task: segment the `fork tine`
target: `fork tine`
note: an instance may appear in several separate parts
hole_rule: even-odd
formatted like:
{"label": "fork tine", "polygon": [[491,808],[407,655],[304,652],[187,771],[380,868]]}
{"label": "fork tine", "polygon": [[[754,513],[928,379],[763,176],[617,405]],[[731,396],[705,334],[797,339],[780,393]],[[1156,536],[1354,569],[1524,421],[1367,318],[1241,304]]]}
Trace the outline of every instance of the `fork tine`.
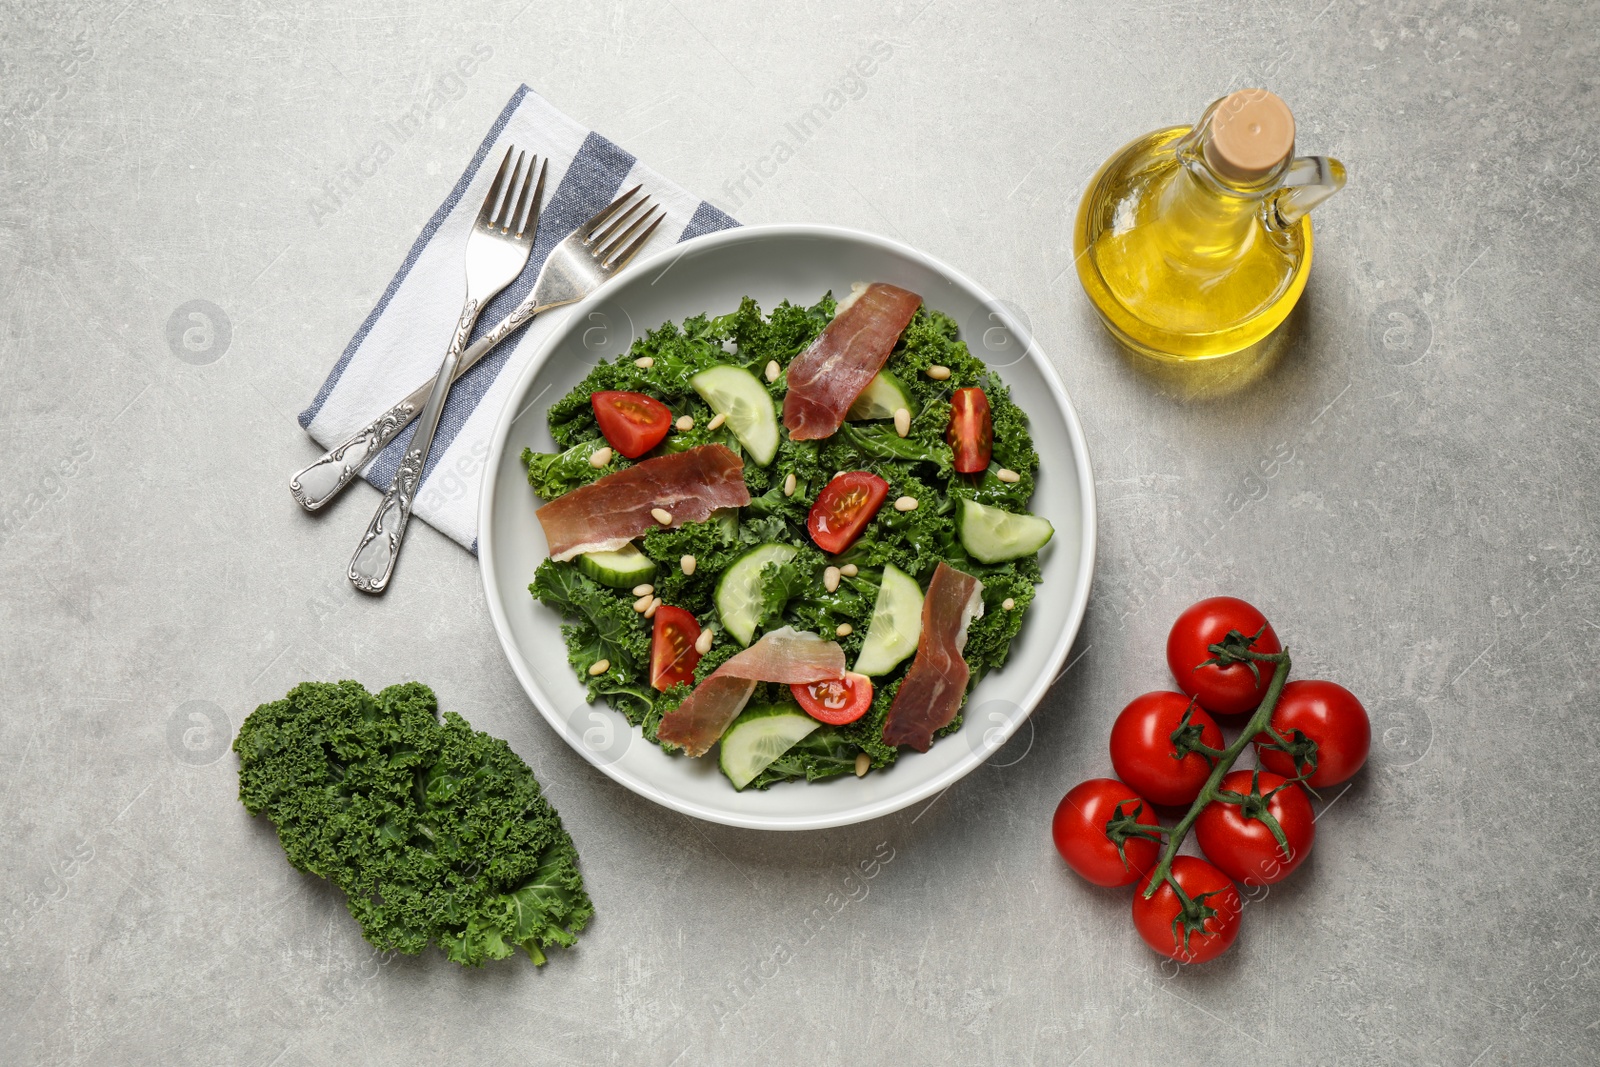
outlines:
{"label": "fork tine", "polygon": [[541,212],[548,161],[547,159],[540,162],[538,177],[528,205],[528,210],[520,219],[517,234],[532,239],[537,229]]}
{"label": "fork tine", "polygon": [[519,198],[530,180],[532,161],[528,159],[528,152],[519,152],[515,166],[506,188],[503,200],[497,212],[495,226],[503,232],[508,232],[513,224]]}
{"label": "fork tine", "polygon": [[642,210],[644,214],[650,214],[651,202],[647,196],[628,208],[625,212],[619,215],[602,231],[590,237],[586,241],[592,248],[607,244],[618,230],[631,221],[636,220],[636,214]]}
{"label": "fork tine", "polygon": [[581,227],[580,231],[586,238],[593,234],[597,228],[613,215],[621,206],[632,198],[643,186],[639,184],[620,195],[605,208],[593,216]]}
{"label": "fork tine", "polygon": [[537,155],[530,157],[528,169],[519,188],[515,205],[508,213],[507,225],[513,236],[519,239],[523,237],[527,222],[530,199],[533,194],[533,172],[539,162]]}
{"label": "fork tine", "polygon": [[[638,222],[613,243],[602,256],[603,265],[606,270],[613,271],[619,270],[629,262],[634,256],[648,241],[665,217],[665,208],[660,208],[654,219],[633,243],[620,252],[616,252],[617,247],[622,244],[639,224]],[[649,220],[647,215],[640,223]]]}
{"label": "fork tine", "polygon": [[514,146],[509,146],[493,181],[477,218],[477,225],[489,226],[501,197],[512,155],[515,150]]}

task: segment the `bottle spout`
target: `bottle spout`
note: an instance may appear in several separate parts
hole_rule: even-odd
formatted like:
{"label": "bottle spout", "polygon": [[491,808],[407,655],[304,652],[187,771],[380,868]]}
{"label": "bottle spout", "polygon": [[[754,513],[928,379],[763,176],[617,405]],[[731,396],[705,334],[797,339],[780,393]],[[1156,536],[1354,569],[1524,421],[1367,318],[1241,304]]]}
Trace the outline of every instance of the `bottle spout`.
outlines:
{"label": "bottle spout", "polygon": [[1271,201],[1265,218],[1269,229],[1284,230],[1296,224],[1313,209],[1342,189],[1346,181],[1346,169],[1338,159],[1325,156],[1305,156],[1295,158],[1288,167],[1279,190]]}

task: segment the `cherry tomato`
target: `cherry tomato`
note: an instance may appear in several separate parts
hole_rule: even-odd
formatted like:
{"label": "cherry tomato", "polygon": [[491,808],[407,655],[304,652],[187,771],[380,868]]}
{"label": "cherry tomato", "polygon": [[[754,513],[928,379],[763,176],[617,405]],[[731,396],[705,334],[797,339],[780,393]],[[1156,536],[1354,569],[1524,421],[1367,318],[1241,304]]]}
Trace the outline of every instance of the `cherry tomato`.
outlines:
{"label": "cherry tomato", "polygon": [[807,527],[815,543],[826,553],[838,554],[849,548],[878,511],[888,494],[888,484],[882,477],[866,471],[853,471],[836,476],[823,489],[809,511]]}
{"label": "cherry tomato", "polygon": [[954,470],[963,473],[980,473],[987,469],[991,461],[993,430],[990,404],[982,388],[968,387],[955,390],[951,398],[951,415],[946,437],[954,452]]}
{"label": "cherry tomato", "polygon": [[591,403],[600,429],[609,444],[628,459],[636,458],[651,450],[665,438],[673,423],[671,412],[663,403],[643,394],[623,391],[604,391],[591,394]]}
{"label": "cherry tomato", "polygon": [[848,671],[843,680],[830,680],[808,684],[794,684],[790,686],[792,694],[805,712],[822,723],[835,726],[848,724],[862,717],[871,705],[873,697],[873,684],[868,676]]}
{"label": "cherry tomato", "polygon": [[1316,767],[1305,780],[1313,788],[1332,786],[1348,780],[1363,766],[1370,749],[1371,731],[1368,716],[1358,699],[1346,689],[1331,681],[1299,680],[1287,682],[1271,717],[1271,726],[1289,746],[1293,754],[1274,747],[1270,736],[1264,731],[1254,738],[1260,765],[1281,775],[1292,776],[1310,770],[1313,755]]}
{"label": "cherry tomato", "polygon": [[1169,884],[1163,883],[1147,901],[1143,895],[1150,878],[1143,879],[1133,898],[1132,917],[1140,936],[1156,952],[1184,963],[1202,963],[1221,955],[1236,939],[1241,923],[1242,901],[1233,883],[1216,867],[1196,857],[1181,855],[1174,857],[1170,873],[1187,899],[1187,905]]}
{"label": "cherry tomato", "polygon": [[[1315,836],[1314,814],[1304,790],[1276,773],[1238,770],[1229,772],[1220,783],[1221,789],[1247,798],[1243,804],[1213,801],[1202,810],[1194,825],[1196,841],[1213,864],[1238,883],[1251,887],[1277,883],[1294,871],[1311,851]],[[1263,814],[1276,823],[1284,838],[1281,845]]]}
{"label": "cherry tomato", "polygon": [[[1214,720],[1205,711],[1182,694],[1164,691],[1148,693],[1134,699],[1119,715],[1110,734],[1111,759],[1117,775],[1134,790],[1157,805],[1172,806],[1188,805],[1196,798],[1212,770],[1212,762],[1190,746],[1197,742],[1217,751],[1224,747],[1224,739]],[[1179,741],[1186,746],[1181,758],[1178,749]]]}
{"label": "cherry tomato", "polygon": [[1068,792],[1057,807],[1052,822],[1052,836],[1059,854],[1074,871],[1094,884],[1104,886],[1126,886],[1140,879],[1156,864],[1161,846],[1153,835],[1160,827],[1150,804],[1121,782],[1110,778],[1094,778],[1081,783]]}
{"label": "cherry tomato", "polygon": [[[1248,648],[1271,655],[1283,650],[1267,618],[1247,602],[1233,597],[1215,597],[1200,601],[1183,612],[1172,627],[1167,644],[1167,661],[1180,689],[1197,699],[1208,712],[1221,715],[1243,714],[1254,710],[1261,702],[1273,674],[1273,664],[1254,662],[1207,663],[1215,658],[1209,647],[1215,644],[1231,645],[1238,653]],[[1232,632],[1241,637],[1229,639]]]}
{"label": "cherry tomato", "polygon": [[691,683],[701,655],[695,646],[702,630],[691,613],[683,609],[662,604],[655,611],[651,650],[651,685],[658,690],[664,691],[679,683]]}

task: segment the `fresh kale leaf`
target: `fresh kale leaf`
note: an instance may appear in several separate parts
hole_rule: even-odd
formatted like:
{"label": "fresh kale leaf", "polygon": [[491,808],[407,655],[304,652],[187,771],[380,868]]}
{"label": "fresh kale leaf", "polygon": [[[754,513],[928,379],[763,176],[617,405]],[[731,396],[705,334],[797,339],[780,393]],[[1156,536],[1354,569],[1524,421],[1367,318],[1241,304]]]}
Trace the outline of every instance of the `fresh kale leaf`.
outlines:
{"label": "fresh kale leaf", "polygon": [[776,782],[799,779],[816,781],[853,772],[858,748],[846,740],[835,728],[825,726],[819,728],[788,749],[752,780],[747,788],[765,789]]}
{"label": "fresh kale leaf", "polygon": [[[529,588],[535,598],[569,618],[578,620],[562,626],[570,663],[588,686],[588,697],[592,702],[604,694],[614,697],[613,705],[636,725],[649,710],[655,695],[647,680],[651,634],[649,622],[633,610],[631,601],[591,580],[569,562],[546,560],[540,565]],[[598,676],[589,673],[591,667],[602,660],[609,661],[608,669]]]}
{"label": "fresh kale leaf", "polygon": [[521,459],[526,469],[528,481],[535,494],[548,502],[630,464],[618,454],[608,466],[597,468],[590,463],[590,456],[605,444],[604,438],[589,438],[560,453],[536,453],[530,448],[524,448]]}

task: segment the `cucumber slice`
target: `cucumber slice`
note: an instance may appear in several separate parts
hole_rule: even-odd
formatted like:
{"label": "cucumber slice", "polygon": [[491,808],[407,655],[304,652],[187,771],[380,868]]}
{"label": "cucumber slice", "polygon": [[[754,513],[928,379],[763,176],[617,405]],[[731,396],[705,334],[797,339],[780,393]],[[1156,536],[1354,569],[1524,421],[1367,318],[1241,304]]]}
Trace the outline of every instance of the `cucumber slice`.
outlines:
{"label": "cucumber slice", "polygon": [[767,543],[755,547],[738,558],[726,569],[717,584],[714,598],[724,628],[742,644],[748,646],[753,638],[761,607],[761,572],[768,563],[786,563],[794,557],[797,551],[793,546],[777,543]]}
{"label": "cucumber slice", "polygon": [[614,588],[629,589],[650,581],[656,570],[656,564],[636,546],[631,543],[620,550],[580,554],[575,560],[578,570],[603,585]]}
{"label": "cucumber slice", "polygon": [[805,714],[792,704],[748,707],[730,726],[721,739],[719,754],[719,767],[737,789],[741,790],[752,780],[789,749],[821,726],[819,722]]}
{"label": "cucumber slice", "polygon": [[1040,550],[1053,537],[1053,527],[1048,520],[1025,513],[1013,513],[977,503],[969,499],[963,499],[957,514],[958,533],[963,548],[975,559],[984,563],[997,563],[1031,554]]}
{"label": "cucumber slice", "polygon": [[921,618],[924,596],[916,580],[892,564],[886,564],[866,636],[854,667],[855,672],[871,676],[880,676],[888,673],[916,650],[921,634]]}
{"label": "cucumber slice", "polygon": [[918,413],[919,408],[911,393],[897,377],[888,371],[880,371],[857,398],[847,413],[847,420],[860,421],[892,418],[897,409],[904,407],[914,416]]}
{"label": "cucumber slice", "polygon": [[758,466],[764,467],[773,460],[779,444],[778,426],[775,406],[764,384],[748,371],[737,366],[723,365],[710,368],[690,378],[691,385],[715,412],[726,416],[728,427]]}

